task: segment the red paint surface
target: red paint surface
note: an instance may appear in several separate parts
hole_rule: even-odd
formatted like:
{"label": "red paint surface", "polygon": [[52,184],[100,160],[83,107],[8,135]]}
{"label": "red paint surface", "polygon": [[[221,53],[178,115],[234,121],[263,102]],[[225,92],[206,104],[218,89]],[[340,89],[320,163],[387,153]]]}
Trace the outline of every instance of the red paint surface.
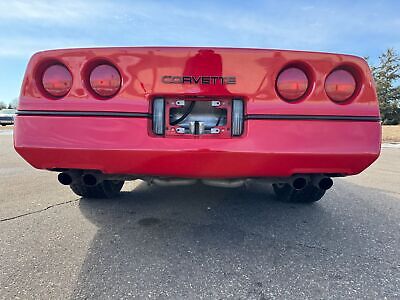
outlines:
{"label": "red paint surface", "polygon": [[[111,48],[58,50],[41,52],[34,55],[28,65],[20,96],[19,110],[84,111],[151,112],[151,101],[155,96],[174,97],[199,96],[240,97],[245,101],[245,114],[372,116],[379,116],[375,90],[368,66],[363,59],[347,55],[275,50],[210,48],[179,48],[146,47],[142,48]],[[309,121],[247,120],[243,136],[229,139],[191,139],[154,137],[151,133],[150,120],[143,118],[17,116],[15,130],[15,148],[29,163],[38,168],[65,168],[98,169],[108,173],[112,173],[190,177],[237,177],[286,176],[296,173],[332,173],[355,174],[362,171],[378,157],[380,149],[380,126],[378,122],[328,121]],[[276,79],[280,72],[289,67],[299,67],[306,72],[310,85],[303,97],[294,103],[283,102],[276,90]],[[62,98],[48,98],[40,87],[41,75],[44,68],[55,63],[64,64],[72,73],[73,83],[68,94]],[[122,86],[114,97],[106,99],[96,96],[90,89],[90,69],[105,63],[115,65],[122,79]],[[327,76],[335,69],[351,70],[357,83],[356,92],[343,104],[336,103],[327,96],[324,85]],[[236,76],[236,84],[221,85],[181,84],[166,84],[161,82],[161,76]]]}
{"label": "red paint surface", "polygon": [[[149,112],[149,99],[156,95],[245,96],[247,103],[247,113],[252,114],[262,113],[276,114],[362,115],[375,116],[379,115],[374,86],[367,63],[362,58],[346,55],[291,51],[247,49],[164,48],[150,47],[148,48],[110,48],[58,50],[41,52],[34,55],[28,65],[20,97],[19,109],[28,110],[60,110]],[[70,93],[62,99],[45,99],[37,85],[36,71],[41,64],[46,64],[48,60],[58,61],[66,65],[72,73],[74,81]],[[308,70],[312,88],[308,96],[299,103],[288,103],[281,100],[275,89],[275,82],[278,75],[286,66],[300,64]],[[89,79],[88,69],[97,61],[103,63],[105,59],[117,67],[122,77],[123,85],[116,97],[106,100],[97,98],[84,87]],[[327,97],[324,87],[325,79],[331,71],[342,66],[353,68],[360,81],[360,88],[352,101],[344,106],[334,103]],[[167,75],[196,75],[221,76],[237,76],[236,84],[226,85],[163,84],[160,77]]]}
{"label": "red paint surface", "polygon": [[61,168],[96,169],[108,173],[195,177],[247,177],[270,176],[288,176],[295,173],[334,173],[355,174],[360,172],[375,160],[380,150],[379,142],[380,138],[380,125],[376,123],[325,121],[278,121],[252,120],[246,121],[245,136],[231,139],[191,139],[152,137],[148,135],[148,120],[137,118],[61,117],[18,116],[16,120],[15,145],[18,152],[35,167],[44,169]]}

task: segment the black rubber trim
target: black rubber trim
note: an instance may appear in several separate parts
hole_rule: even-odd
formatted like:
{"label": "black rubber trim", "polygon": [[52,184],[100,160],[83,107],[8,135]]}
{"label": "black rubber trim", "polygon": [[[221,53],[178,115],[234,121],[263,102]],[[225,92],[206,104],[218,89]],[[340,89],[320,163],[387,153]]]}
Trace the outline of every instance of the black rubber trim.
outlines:
{"label": "black rubber trim", "polygon": [[[245,116],[245,120],[320,120],[343,121],[355,121],[374,122],[378,122],[382,120],[379,117],[373,116],[350,116],[328,115],[288,115],[266,114],[250,114]],[[16,112],[17,115],[32,116],[67,116],[78,117],[83,116],[106,117],[114,117],[137,118],[150,118],[153,116],[148,113],[126,112],[94,112],[72,111],[47,111],[25,110],[20,110]]]}
{"label": "black rubber trim", "polygon": [[374,122],[378,122],[382,120],[379,117],[373,116],[350,116],[328,115],[288,115],[266,114],[250,114],[245,116],[245,120],[318,120],[341,121],[351,121]]}
{"label": "black rubber trim", "polygon": [[151,118],[152,115],[148,113],[126,112],[94,112],[72,111],[42,111],[24,110],[20,110],[16,112],[17,115],[30,116],[64,116],[79,117],[83,116],[106,117],[114,117],[135,118]]}

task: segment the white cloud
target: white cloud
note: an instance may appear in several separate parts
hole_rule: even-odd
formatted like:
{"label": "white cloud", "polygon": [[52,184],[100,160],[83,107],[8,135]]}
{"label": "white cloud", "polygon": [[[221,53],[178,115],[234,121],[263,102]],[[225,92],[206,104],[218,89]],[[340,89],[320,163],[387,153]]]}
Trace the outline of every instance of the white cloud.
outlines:
{"label": "white cloud", "polygon": [[21,20],[28,22],[36,21],[39,22],[70,23],[82,20],[92,12],[94,11],[92,7],[85,2],[77,1],[41,1],[35,0],[31,1],[15,0],[0,2],[0,21]]}

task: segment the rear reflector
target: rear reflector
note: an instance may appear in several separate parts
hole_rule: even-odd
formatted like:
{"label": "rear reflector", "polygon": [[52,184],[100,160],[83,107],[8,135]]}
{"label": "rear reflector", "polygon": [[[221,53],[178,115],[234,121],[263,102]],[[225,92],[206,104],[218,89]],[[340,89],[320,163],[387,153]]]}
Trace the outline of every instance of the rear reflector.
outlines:
{"label": "rear reflector", "polygon": [[119,90],[121,86],[121,77],[117,69],[111,65],[105,64],[101,64],[103,65],[99,65],[93,69],[90,75],[90,85],[94,92],[98,95],[102,97],[111,97],[115,95]]}
{"label": "rear reflector", "polygon": [[58,98],[64,97],[70,90],[72,86],[72,76],[68,69],[63,65],[59,64],[55,64],[47,68],[44,72],[42,78],[42,84],[45,91],[51,96]]}
{"label": "rear reflector", "polygon": [[153,101],[153,132],[158,135],[163,135],[164,133],[164,128],[165,122],[164,124],[165,118],[165,106],[164,99],[162,98],[158,98]]}
{"label": "rear reflector", "polygon": [[308,86],[308,79],[305,73],[300,68],[291,67],[282,71],[279,75],[277,79],[276,86],[278,94],[285,100],[292,101],[298,100],[304,95],[307,90]]}
{"label": "rear reflector", "polygon": [[241,135],[243,131],[244,111],[244,105],[242,100],[237,100],[237,99],[232,101],[232,136],[239,136]]}
{"label": "rear reflector", "polygon": [[336,102],[342,102],[347,100],[351,98],[354,93],[356,89],[356,81],[353,75],[349,71],[341,69],[338,69],[329,74],[325,82],[325,90],[330,99]]}

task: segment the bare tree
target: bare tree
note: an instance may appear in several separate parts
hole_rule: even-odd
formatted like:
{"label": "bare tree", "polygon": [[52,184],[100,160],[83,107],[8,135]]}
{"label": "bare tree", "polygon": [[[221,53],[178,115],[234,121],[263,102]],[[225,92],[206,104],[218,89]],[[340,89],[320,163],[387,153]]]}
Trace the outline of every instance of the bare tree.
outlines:
{"label": "bare tree", "polygon": [[14,98],[9,105],[10,107],[11,108],[12,108],[16,109],[18,104],[18,98]]}

